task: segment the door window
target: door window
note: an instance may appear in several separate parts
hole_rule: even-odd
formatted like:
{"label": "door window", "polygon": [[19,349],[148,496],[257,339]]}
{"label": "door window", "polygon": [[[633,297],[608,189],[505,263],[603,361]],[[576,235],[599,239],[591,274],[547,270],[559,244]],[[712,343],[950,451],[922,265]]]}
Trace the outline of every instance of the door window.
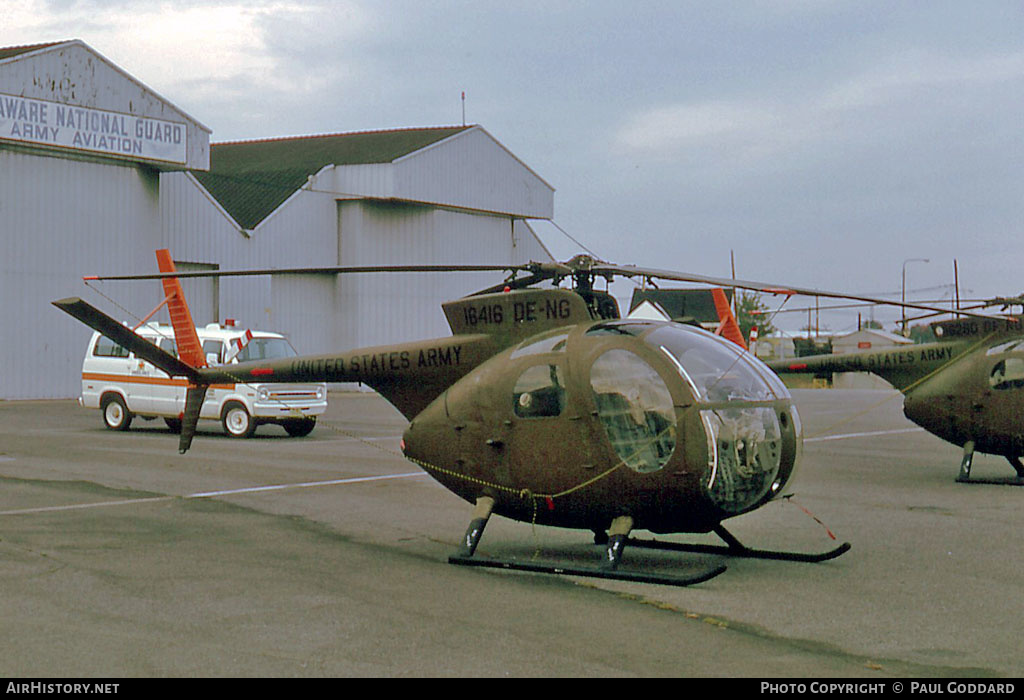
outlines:
{"label": "door window", "polygon": [[526,418],[554,417],[562,414],[565,404],[565,386],[560,365],[543,364],[529,367],[518,378],[513,393],[514,411],[517,416]]}
{"label": "door window", "polygon": [[660,470],[667,462],[675,447],[675,418],[673,404],[668,388],[653,367],[637,355],[627,350],[615,349],[606,352],[594,362],[591,372],[591,384],[599,418],[616,454],[629,468],[642,473]]}

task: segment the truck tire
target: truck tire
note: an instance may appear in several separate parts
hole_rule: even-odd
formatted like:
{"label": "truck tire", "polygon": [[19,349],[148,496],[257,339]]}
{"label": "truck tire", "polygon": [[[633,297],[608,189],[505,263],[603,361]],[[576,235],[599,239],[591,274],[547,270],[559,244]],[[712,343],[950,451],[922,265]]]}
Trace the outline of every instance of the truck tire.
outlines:
{"label": "truck tire", "polygon": [[133,417],[120,395],[116,394],[108,394],[102,399],[101,412],[104,424],[107,429],[118,431],[128,431]]}
{"label": "truck tire", "polygon": [[236,438],[246,438],[251,437],[256,428],[256,422],[248,412],[243,404],[236,402],[232,402],[225,405],[222,414],[222,425],[225,432],[228,436]]}

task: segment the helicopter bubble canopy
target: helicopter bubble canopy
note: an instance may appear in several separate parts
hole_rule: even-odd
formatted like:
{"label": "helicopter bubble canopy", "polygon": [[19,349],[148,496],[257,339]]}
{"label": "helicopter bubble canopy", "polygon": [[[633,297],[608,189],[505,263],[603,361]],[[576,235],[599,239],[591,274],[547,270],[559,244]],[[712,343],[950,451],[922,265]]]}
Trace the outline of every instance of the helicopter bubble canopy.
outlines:
{"label": "helicopter bubble canopy", "polygon": [[[670,361],[697,401],[696,407],[707,441],[708,458],[704,486],[711,500],[719,507],[732,514],[743,512],[779,494],[794,473],[799,452],[799,418],[788,390],[778,377],[752,356],[729,342],[702,329],[688,325],[623,321],[599,324],[589,330],[587,334],[617,334],[637,336]],[[628,376],[635,397],[647,397],[647,405],[642,406],[645,416],[657,415],[672,421],[648,441],[650,454],[658,458],[641,459],[642,451],[611,435],[617,453],[635,471],[649,471],[662,467],[675,442],[675,425],[666,391],[655,374],[630,371]],[[606,421],[602,418],[611,434],[613,420]],[[619,357],[614,366],[626,367]],[[798,446],[786,450],[787,441]]]}
{"label": "helicopter bubble canopy", "polygon": [[[751,355],[726,340],[695,327],[677,324],[662,326],[645,337],[645,341],[669,357],[700,403],[708,406],[699,411],[708,442],[708,464],[704,485],[713,502],[728,513],[744,512],[780,492],[795,470],[795,462],[787,465],[784,459],[784,435],[791,420],[794,431],[799,429],[799,421],[788,390],[776,376]],[[780,413],[774,404],[763,405],[767,402],[786,401],[785,413]]]}

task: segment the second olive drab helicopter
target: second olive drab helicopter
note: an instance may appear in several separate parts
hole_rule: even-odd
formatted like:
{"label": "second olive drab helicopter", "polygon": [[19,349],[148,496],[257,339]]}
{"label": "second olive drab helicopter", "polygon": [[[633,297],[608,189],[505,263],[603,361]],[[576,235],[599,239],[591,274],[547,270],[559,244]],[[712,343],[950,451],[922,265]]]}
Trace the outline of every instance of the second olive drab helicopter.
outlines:
{"label": "second olive drab helicopter", "polygon": [[[381,394],[410,421],[401,441],[404,455],[449,489],[476,507],[461,547],[448,559],[451,563],[681,585],[707,580],[724,566],[691,577],[626,571],[619,566],[626,546],[813,562],[836,558],[849,548],[848,542],[823,553],[806,554],[747,548],[722,525],[723,521],[754,510],[784,495],[796,472],[803,443],[800,420],[788,389],[764,364],[729,341],[700,328],[679,323],[620,319],[616,299],[594,287],[596,279],[620,276],[692,282],[789,294],[842,295],[605,263],[584,255],[566,262],[500,266],[415,266],[318,268],[92,277],[87,279],[144,279],[255,274],[330,274],[394,271],[507,271],[510,275],[499,285],[442,305],[453,335],[443,338],[271,361],[253,361],[218,367],[202,367],[202,357],[180,359],[168,354],[79,298],[59,300],[55,305],[162,370],[189,380],[179,445],[181,453],[189,449],[207,387],[222,382],[363,382]],[[606,553],[600,566],[569,567],[473,556],[489,518],[494,513],[519,521],[592,531]],[[725,547],[629,538],[634,529],[659,533],[717,533]],[[545,280],[555,283],[550,289],[534,287]],[[572,289],[556,286],[567,279]]]}
{"label": "second olive drab helicopter", "polygon": [[[768,366],[779,373],[811,373],[826,375],[835,372],[870,372],[883,378],[904,394],[904,412],[907,418],[931,433],[963,449],[957,482],[1024,485],[1024,364],[1024,325],[1020,316],[1008,315],[1001,317],[977,317],[935,321],[929,325],[939,341],[883,350],[812,356],[767,362]],[[1014,477],[978,479],[970,476],[975,451],[1005,457],[1016,473]],[[1002,306],[1003,310],[1024,304],[1024,298],[994,298],[969,309]],[[951,313],[964,313],[963,308]]]}

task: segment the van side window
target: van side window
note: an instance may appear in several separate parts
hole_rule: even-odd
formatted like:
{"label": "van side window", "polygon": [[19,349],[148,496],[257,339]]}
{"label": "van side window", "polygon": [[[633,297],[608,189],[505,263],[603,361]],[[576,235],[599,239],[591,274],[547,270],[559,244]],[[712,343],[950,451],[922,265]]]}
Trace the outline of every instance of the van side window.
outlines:
{"label": "van side window", "polygon": [[126,358],[129,357],[129,351],[125,348],[119,345],[105,336],[100,336],[95,345],[93,352],[93,356],[104,357]]}
{"label": "van side window", "polygon": [[175,340],[168,338],[161,338],[158,346],[163,350],[176,357],[178,357],[176,342]]}
{"label": "van side window", "polygon": [[203,343],[203,353],[206,358],[208,363],[213,364],[222,364],[224,355],[223,350],[223,343],[219,340],[205,340]]}

